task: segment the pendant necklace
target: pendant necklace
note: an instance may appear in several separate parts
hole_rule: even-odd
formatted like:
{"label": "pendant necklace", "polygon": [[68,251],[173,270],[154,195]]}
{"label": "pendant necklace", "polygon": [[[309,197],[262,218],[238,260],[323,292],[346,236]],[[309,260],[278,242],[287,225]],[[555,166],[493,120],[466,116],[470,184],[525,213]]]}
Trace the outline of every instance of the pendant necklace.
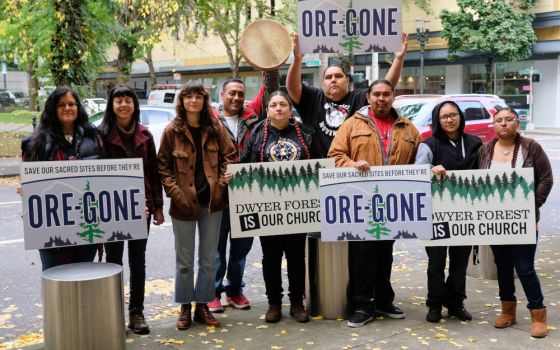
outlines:
{"label": "pendant necklace", "polygon": [[67,141],[67,142],[71,144],[73,140],[73,135],[71,134],[65,134],[64,136]]}
{"label": "pendant necklace", "polygon": [[504,156],[508,156],[510,154],[510,150],[503,150],[503,154]]}

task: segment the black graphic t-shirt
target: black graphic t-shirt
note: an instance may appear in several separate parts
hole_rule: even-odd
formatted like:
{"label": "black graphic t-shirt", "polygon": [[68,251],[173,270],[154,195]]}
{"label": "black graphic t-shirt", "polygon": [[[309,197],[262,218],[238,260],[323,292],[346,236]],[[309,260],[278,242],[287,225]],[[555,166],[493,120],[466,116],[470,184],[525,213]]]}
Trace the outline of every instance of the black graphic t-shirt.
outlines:
{"label": "black graphic t-shirt", "polygon": [[311,153],[314,158],[326,158],[330,145],[340,126],[345,119],[353,115],[362,107],[368,104],[365,95],[368,89],[359,89],[354,91],[350,91],[342,100],[337,102],[329,100],[321,89],[302,84],[302,93],[300,103],[295,106],[305,124],[314,128],[315,132],[312,142]]}
{"label": "black graphic t-shirt", "polygon": [[295,160],[306,159],[301,143],[298,137],[294,126],[290,125],[280,131],[269,124],[268,136],[266,145],[264,151],[265,153],[264,158],[264,162],[290,161]]}

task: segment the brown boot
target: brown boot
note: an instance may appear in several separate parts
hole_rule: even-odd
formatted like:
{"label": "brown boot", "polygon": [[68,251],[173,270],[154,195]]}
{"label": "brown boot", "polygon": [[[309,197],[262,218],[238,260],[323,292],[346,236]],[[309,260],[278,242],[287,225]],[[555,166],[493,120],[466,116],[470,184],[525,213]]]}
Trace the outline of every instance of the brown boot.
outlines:
{"label": "brown boot", "polygon": [[308,322],[309,320],[309,316],[308,312],[303,305],[299,304],[292,304],[290,307],[290,316],[291,316],[298,322]]}
{"label": "brown boot", "polygon": [[182,304],[181,307],[180,315],[176,323],[176,328],[179,330],[185,330],[189,328],[190,328],[192,322],[191,319],[191,304]]}
{"label": "brown boot", "polygon": [[270,323],[274,323],[279,322],[282,316],[281,309],[281,304],[269,304],[269,307],[265,315],[265,322]]}
{"label": "brown boot", "polygon": [[195,308],[194,317],[194,321],[205,324],[208,326],[212,326],[216,327],[220,326],[220,322],[216,319],[210,311],[206,303],[197,303]]}
{"label": "brown boot", "polygon": [[502,301],[501,304],[502,309],[502,313],[496,318],[494,325],[497,328],[506,328],[516,323],[516,311],[517,301]]}
{"label": "brown boot", "polygon": [[535,338],[544,338],[547,334],[547,312],[546,307],[542,309],[536,309],[530,310],[532,322],[531,331],[531,336]]}
{"label": "brown boot", "polygon": [[132,330],[136,334],[149,334],[150,330],[145,318],[143,312],[142,308],[135,308],[129,311],[129,321],[128,328]]}

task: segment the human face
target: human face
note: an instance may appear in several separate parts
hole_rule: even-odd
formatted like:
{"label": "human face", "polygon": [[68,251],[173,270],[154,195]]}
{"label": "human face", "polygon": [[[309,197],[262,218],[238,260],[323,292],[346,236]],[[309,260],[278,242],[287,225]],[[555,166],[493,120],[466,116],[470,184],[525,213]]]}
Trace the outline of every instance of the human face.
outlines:
{"label": "human face", "polygon": [[183,98],[183,106],[188,114],[197,113],[197,114],[201,112],[203,108],[204,102],[204,96],[200,94],[196,93],[192,93],[185,95]]}
{"label": "human face", "polygon": [[132,97],[128,96],[121,96],[113,98],[113,110],[116,116],[116,120],[118,124],[125,127],[129,125],[132,119],[132,115],[134,111],[134,101]]}
{"label": "human face", "polygon": [[323,92],[325,93],[326,97],[333,101],[339,101],[343,99],[348,93],[349,89],[349,81],[348,79],[340,67],[329,67],[325,72],[323,80]]}
{"label": "human face", "polygon": [[390,110],[392,107],[394,97],[392,89],[388,84],[380,83],[372,86],[370,93],[366,95],[368,101],[370,105],[372,111],[375,116],[379,118],[388,118],[390,115]]}
{"label": "human face", "polygon": [[267,109],[267,113],[271,123],[275,128],[279,129],[283,129],[289,125],[289,121],[291,114],[291,108],[289,103],[284,96],[276,95],[271,98],[268,104]]}
{"label": "human face", "polygon": [[516,133],[519,126],[519,122],[516,117],[514,113],[508,110],[503,110],[496,113],[493,120],[494,129],[497,135],[501,139],[514,137]]}
{"label": "human face", "polygon": [[450,104],[444,104],[439,111],[439,124],[441,128],[449,137],[453,138],[457,136],[460,125],[460,116],[459,112],[456,107]]}
{"label": "human face", "polygon": [[74,123],[77,118],[78,112],[78,107],[76,101],[70,92],[62,96],[59,100],[56,107],[56,111],[57,117],[59,121],[65,129],[72,128]]}
{"label": "human face", "polygon": [[224,90],[221,94],[225,114],[228,116],[233,116],[239,114],[243,106],[245,100],[244,85],[240,83],[236,82],[232,82],[227,84]]}

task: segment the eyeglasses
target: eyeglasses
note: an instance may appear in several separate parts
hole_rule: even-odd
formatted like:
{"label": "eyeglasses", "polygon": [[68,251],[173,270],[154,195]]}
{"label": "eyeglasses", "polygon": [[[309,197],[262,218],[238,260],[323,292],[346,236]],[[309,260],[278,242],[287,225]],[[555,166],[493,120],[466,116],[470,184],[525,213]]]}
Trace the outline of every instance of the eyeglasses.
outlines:
{"label": "eyeglasses", "polygon": [[501,123],[505,122],[509,124],[509,123],[513,123],[517,121],[517,119],[515,118],[505,118],[503,119],[495,119],[493,122],[497,124],[501,124]]}
{"label": "eyeglasses", "polygon": [[72,109],[77,108],[77,104],[75,103],[60,103],[55,106],[59,109],[64,109],[68,108]]}
{"label": "eyeglasses", "polygon": [[448,119],[455,120],[459,117],[459,113],[457,112],[453,112],[446,115],[443,115],[439,116],[439,120],[442,121],[446,121]]}

